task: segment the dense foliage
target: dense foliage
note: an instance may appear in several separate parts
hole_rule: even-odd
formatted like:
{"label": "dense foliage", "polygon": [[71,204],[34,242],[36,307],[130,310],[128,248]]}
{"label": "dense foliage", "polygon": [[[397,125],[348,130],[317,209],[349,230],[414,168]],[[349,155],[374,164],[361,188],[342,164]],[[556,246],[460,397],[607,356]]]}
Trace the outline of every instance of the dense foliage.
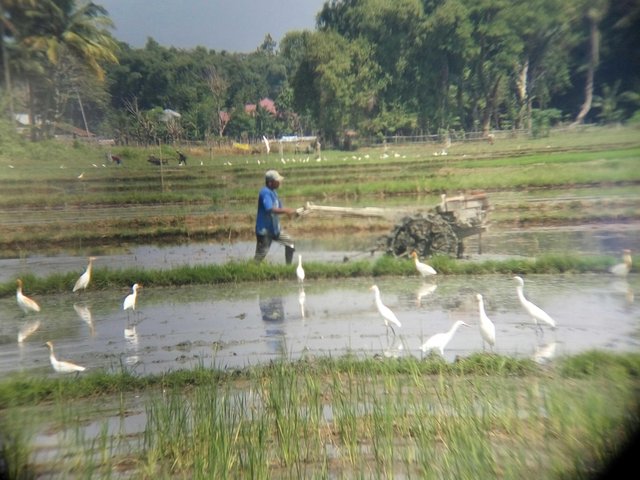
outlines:
{"label": "dense foliage", "polygon": [[[288,134],[314,134],[337,146],[355,134],[372,138],[396,135],[487,133],[493,129],[524,129],[535,134],[543,133],[552,121],[615,123],[632,118],[640,103],[640,73],[639,0],[535,0],[330,0],[318,13],[316,31],[289,31],[278,46],[268,34],[253,53],[235,53],[198,47],[187,50],[163,47],[151,38],[141,50],[113,40],[108,12],[96,3],[73,0],[1,0],[3,108],[10,114],[26,112],[39,127],[31,129],[32,137],[51,135],[67,123],[128,143],[237,140],[245,141]],[[181,117],[162,115],[166,109],[180,113]],[[276,113],[264,99],[274,101]]]}

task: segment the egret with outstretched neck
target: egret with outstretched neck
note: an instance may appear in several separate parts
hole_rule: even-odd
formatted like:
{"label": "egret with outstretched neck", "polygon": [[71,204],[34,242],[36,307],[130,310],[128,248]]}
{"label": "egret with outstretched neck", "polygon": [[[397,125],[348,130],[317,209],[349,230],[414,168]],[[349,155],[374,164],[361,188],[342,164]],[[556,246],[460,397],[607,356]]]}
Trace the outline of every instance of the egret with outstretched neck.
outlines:
{"label": "egret with outstretched neck", "polygon": [[55,356],[53,348],[53,345],[51,341],[47,341],[46,344],[49,348],[50,352],[50,361],[53,368],[56,372],[61,373],[66,373],[81,372],[86,370],[86,367],[81,366],[68,361],[58,360]]}
{"label": "egret with outstretched neck", "polygon": [[427,351],[435,349],[439,351],[442,356],[444,356],[444,349],[451,340],[459,327],[463,325],[470,326],[463,321],[457,320],[447,332],[435,334],[428,339],[421,347],[421,350],[426,353]]}
{"label": "egret with outstretched neck", "polygon": [[392,310],[382,303],[379,287],[377,285],[373,285],[369,288],[374,292],[375,298],[375,303],[379,313],[383,317],[385,325],[392,330],[395,336],[394,325],[400,328],[401,324],[400,322]]}
{"label": "egret with outstretched neck", "polygon": [[480,328],[480,332],[483,339],[483,349],[485,342],[489,344],[492,350],[495,344],[496,337],[495,326],[489,318],[485,312],[483,296],[481,294],[477,294],[476,296],[478,303],[479,308]]}
{"label": "egret with outstretched neck", "polygon": [[412,251],[411,256],[414,260],[415,267],[422,277],[425,277],[437,274],[436,270],[431,266],[427,264],[420,261],[416,251]]}
{"label": "egret with outstretched neck", "polygon": [[86,289],[91,279],[92,268],[92,264],[96,257],[89,257],[88,265],[85,271],[78,279],[75,284],[73,288],[73,292]]}
{"label": "egret with outstretched neck", "polygon": [[519,276],[513,276],[516,283],[516,289],[518,298],[522,306],[528,314],[533,320],[536,326],[541,327],[538,322],[541,321],[556,329],[556,322],[552,317],[539,307],[527,299],[525,297],[523,292],[524,286],[524,280]]}
{"label": "egret with outstretched neck", "polygon": [[23,311],[26,314],[30,312],[39,312],[41,309],[38,303],[32,299],[24,295],[22,291],[23,283],[21,279],[17,279],[17,283],[16,298],[18,305]]}

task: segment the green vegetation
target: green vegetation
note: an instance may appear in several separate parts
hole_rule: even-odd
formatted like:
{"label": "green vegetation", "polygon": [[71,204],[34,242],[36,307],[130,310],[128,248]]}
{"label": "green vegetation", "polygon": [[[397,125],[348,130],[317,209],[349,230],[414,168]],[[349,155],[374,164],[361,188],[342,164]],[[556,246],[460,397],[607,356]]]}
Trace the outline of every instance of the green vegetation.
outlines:
{"label": "green vegetation", "polygon": [[[111,269],[94,267],[92,275],[92,289],[113,289],[136,281],[150,287],[178,286],[183,285],[233,283],[255,281],[290,281],[295,266],[263,263],[259,265],[250,260],[245,262],[230,262],[218,265],[176,267],[169,269],[137,269],[133,268]],[[434,257],[430,263],[442,275],[514,274],[530,274],[606,272],[611,266],[619,262],[619,258],[606,256],[582,257],[584,256],[558,255],[543,255],[534,259],[525,259],[474,261],[462,261],[442,256]],[[396,276],[417,276],[412,260],[399,260],[391,256],[384,256],[374,261],[358,260],[342,263],[307,262],[305,266],[306,278],[312,279]],[[29,275],[21,277],[29,287],[29,291],[44,294],[68,292],[77,279],[77,271],[64,274],[55,274],[42,278]],[[11,281],[0,284],[0,297],[15,295],[16,287],[15,282]],[[633,263],[632,271],[637,271],[637,262]]]}
{"label": "green vegetation", "polygon": [[[200,368],[141,378],[127,373],[92,373],[74,378],[9,378],[0,382],[3,442],[2,457],[13,479],[33,476],[81,474],[93,478],[112,478],[115,473],[146,478],[246,478],[354,476],[407,476],[473,478],[484,477],[521,478],[535,468],[539,477],[587,478],[606,467],[638,425],[639,354],[618,355],[590,352],[562,359],[550,370],[529,362],[480,353],[450,364],[436,358],[360,359],[349,356],[333,359],[282,361],[231,372]],[[56,433],[55,455],[35,464],[32,458],[38,453],[32,441],[37,432]],[[136,431],[108,427],[111,419],[121,422],[131,414],[144,416]],[[135,409],[127,399],[134,394],[143,395]]]}
{"label": "green vegetation", "polygon": [[[55,134],[85,136],[88,131],[115,139],[121,144],[156,145],[158,140],[168,144],[199,141],[209,146],[242,142],[247,150],[262,148],[261,137],[278,138],[285,134],[318,135],[323,146],[350,150],[399,135],[428,135],[439,140],[486,136],[492,131],[525,131],[537,137],[546,137],[554,125],[567,122],[612,124],[633,119],[638,107],[637,39],[633,32],[636,20],[633,2],[567,0],[478,2],[474,0],[358,0],[326,2],[318,13],[316,30],[288,32],[278,46],[269,34],[250,54],[196,48],[190,49],[167,48],[150,38],[143,49],[114,41],[109,15],[99,4],[68,0],[27,1],[17,0],[4,4],[0,16],[3,61],[0,67],[6,114],[26,113],[43,121],[28,132],[32,138],[49,138]],[[180,118],[165,115],[164,108],[179,112]]]}
{"label": "green vegetation", "polygon": [[[522,137],[502,140],[493,145],[479,143],[452,145],[446,157],[432,155],[440,148],[432,144],[398,145],[388,149],[366,149],[354,155],[333,151],[324,152],[321,163],[299,155],[282,163],[278,154],[252,156],[217,153],[211,158],[207,153],[195,150],[187,167],[178,167],[176,161],[161,170],[145,160],[150,153],[157,155],[159,150],[129,147],[113,151],[123,158],[123,166],[103,166],[106,148],[85,146],[64,147],[54,142],[20,145],[9,139],[6,149],[17,152],[12,156],[0,152],[0,217],[3,221],[0,256],[16,256],[79,247],[98,250],[105,245],[159,241],[186,242],[197,240],[245,240],[253,238],[255,199],[265,168],[278,168],[287,178],[280,193],[288,206],[301,206],[308,202],[333,205],[425,208],[438,204],[441,192],[453,195],[460,191],[485,190],[491,203],[490,223],[495,227],[631,221],[638,218],[636,186],[640,180],[636,166],[640,153],[637,128],[596,128],[581,132],[555,135],[543,141]],[[311,215],[288,222],[288,229],[298,237],[358,233],[371,236],[387,234],[393,225],[392,219],[349,219]],[[41,156],[43,146],[50,145],[57,162],[45,161]],[[539,199],[535,203],[528,201],[533,194]],[[570,189],[571,199],[565,199]]]}

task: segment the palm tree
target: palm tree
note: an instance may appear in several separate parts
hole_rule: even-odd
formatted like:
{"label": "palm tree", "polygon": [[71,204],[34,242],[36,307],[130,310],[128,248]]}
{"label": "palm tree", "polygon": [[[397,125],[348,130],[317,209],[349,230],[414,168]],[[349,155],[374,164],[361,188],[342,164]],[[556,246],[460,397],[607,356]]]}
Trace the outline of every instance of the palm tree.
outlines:
{"label": "palm tree", "polygon": [[[104,64],[118,62],[116,53],[119,46],[109,31],[113,25],[104,8],[91,2],[83,2],[78,7],[75,0],[39,0],[35,9],[28,14],[23,10],[16,10],[15,21],[20,32],[18,41],[29,52],[31,57],[43,63],[47,74],[38,78],[26,78],[30,97],[35,94],[33,80],[37,81],[40,86],[45,85],[46,98],[55,100],[56,90],[46,89],[47,82],[54,76],[50,73],[60,65],[71,62],[80,66],[83,74],[87,71],[102,83],[105,76]],[[34,124],[34,106],[30,112],[32,127]],[[77,84],[73,89],[77,94]],[[33,97],[29,104],[34,105]]]}
{"label": "palm tree", "polygon": [[15,36],[15,28],[11,20],[10,15],[8,10],[17,7],[28,9],[35,6],[37,0],[0,0],[0,52],[2,56],[2,62],[4,77],[5,89],[7,93],[11,122],[15,122],[15,115],[12,90],[11,85],[11,80],[9,56],[5,41],[5,37],[9,32]]}

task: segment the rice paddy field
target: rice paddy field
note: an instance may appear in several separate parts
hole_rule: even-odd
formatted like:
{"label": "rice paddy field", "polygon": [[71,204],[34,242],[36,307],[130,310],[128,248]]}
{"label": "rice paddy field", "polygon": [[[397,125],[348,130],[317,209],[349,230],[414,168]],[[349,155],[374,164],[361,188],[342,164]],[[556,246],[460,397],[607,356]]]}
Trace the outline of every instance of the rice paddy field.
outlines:
{"label": "rice paddy field", "polygon": [[[594,478],[615,468],[617,456],[630,446],[639,428],[640,353],[593,350],[542,362],[481,351],[451,359],[435,355],[417,356],[303,355],[240,368],[203,365],[142,375],[125,365],[66,375],[43,369],[9,373],[0,378],[0,476],[13,479],[52,478],[524,478]],[[441,196],[484,191],[491,199],[490,229],[514,232],[543,227],[561,232],[554,248],[539,245],[499,259],[431,258],[440,275],[529,274],[603,275],[620,257],[616,251],[578,251],[570,241],[562,242],[562,228],[637,228],[640,223],[640,138],[635,127],[616,127],[555,132],[543,139],[499,137],[495,143],[435,144],[393,144],[351,152],[325,151],[320,157],[281,152],[239,155],[199,147],[181,148],[188,156],[187,165],[179,166],[172,146],[152,148],[110,147],[122,160],[120,166],[106,162],[107,146],[6,143],[0,155],[0,259],[117,254],[135,245],[252,242],[256,195],[267,169],[276,168],[286,177],[279,193],[287,206],[320,205],[365,206],[404,210],[436,205]],[[272,261],[259,265],[235,261],[215,265],[141,269],[131,265],[97,265],[91,287],[102,292],[129,285],[132,278],[141,278],[148,289],[203,285],[282,284],[292,277],[292,268]],[[386,218],[360,219],[310,215],[288,221],[287,229],[297,237],[349,242],[387,233],[394,222]],[[409,261],[385,256],[368,261],[314,262],[310,279],[383,278],[389,283],[415,274]],[[53,295],[68,291],[78,272],[54,272],[26,276],[31,294]],[[15,296],[15,278],[0,279],[0,300]],[[150,165],[148,155],[168,157],[167,165]],[[630,272],[632,285],[637,275],[637,261]]]}

